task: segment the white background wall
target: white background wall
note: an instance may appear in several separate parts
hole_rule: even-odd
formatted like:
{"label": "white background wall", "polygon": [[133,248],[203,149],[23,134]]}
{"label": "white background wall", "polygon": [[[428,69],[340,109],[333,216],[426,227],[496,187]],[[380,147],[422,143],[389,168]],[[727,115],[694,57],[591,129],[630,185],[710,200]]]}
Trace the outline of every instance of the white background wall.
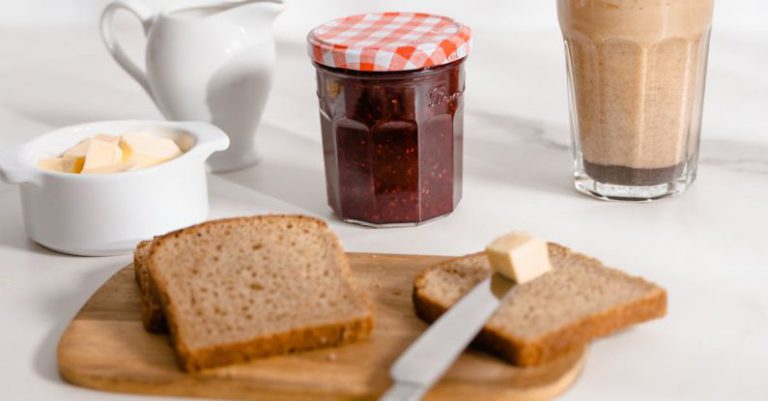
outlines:
{"label": "white background wall", "polygon": [[[303,37],[305,29],[330,18],[351,13],[375,10],[415,10],[446,14],[455,17],[476,28],[504,31],[507,27],[555,29],[555,0],[287,0],[287,9],[276,25],[282,35]],[[0,0],[0,25],[17,24],[57,24],[78,22],[95,23],[100,11],[111,0]],[[768,0],[716,0],[716,28],[723,30],[768,32]],[[140,0],[159,8],[172,0]]]}
{"label": "white background wall", "polygon": [[[366,11],[405,10],[423,11],[452,16],[472,27],[475,40],[468,70],[472,77],[492,77],[485,80],[472,78],[473,86],[466,100],[473,110],[504,115],[511,112],[529,119],[555,122],[563,127],[567,126],[567,105],[563,53],[554,0],[286,0],[286,8],[274,24],[278,41],[302,46],[307,32],[313,27],[335,17]],[[716,139],[768,141],[768,121],[765,116],[768,99],[768,77],[765,73],[768,50],[768,0],[715,0],[716,5],[704,118],[705,138]],[[0,0],[0,35],[13,30],[4,27],[16,25],[34,26],[20,31],[42,40],[64,29],[84,39],[75,45],[83,52],[95,52],[106,63],[111,61],[99,42],[96,26],[101,10],[111,0]],[[133,29],[123,30],[127,50],[137,61],[142,59],[143,42],[137,23],[125,14],[119,16],[119,23]],[[313,87],[311,65],[302,58],[304,73],[300,82],[307,87]],[[105,70],[128,82],[129,78],[112,62]],[[59,107],[50,96],[30,100],[30,108],[47,98],[52,109]],[[0,66],[20,62],[12,57],[4,59],[3,54],[7,49],[0,48]],[[157,9],[174,0],[141,0]],[[49,93],[62,83],[56,81],[43,88]],[[46,25],[57,25],[57,28],[39,29],[39,36],[28,33]],[[47,77],[50,66],[37,77],[29,76],[29,80]],[[14,102],[19,103],[18,96],[5,95]],[[293,85],[297,79],[292,77],[285,85]],[[569,138],[563,137],[560,142],[567,144]],[[5,91],[0,89],[0,104]],[[278,75],[278,89],[282,85]],[[93,36],[86,42],[90,31]],[[26,46],[19,42],[13,46]]]}

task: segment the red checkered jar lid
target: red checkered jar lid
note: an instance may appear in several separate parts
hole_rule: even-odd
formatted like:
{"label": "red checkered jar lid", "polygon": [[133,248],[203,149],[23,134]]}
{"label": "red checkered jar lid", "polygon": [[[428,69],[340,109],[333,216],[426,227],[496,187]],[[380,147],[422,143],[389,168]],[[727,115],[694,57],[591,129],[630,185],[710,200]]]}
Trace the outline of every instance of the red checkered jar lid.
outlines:
{"label": "red checkered jar lid", "polygon": [[447,64],[466,57],[470,49],[471,33],[470,28],[447,17],[421,13],[387,12],[355,15],[330,21],[313,29],[308,36],[309,53],[314,62],[329,67],[365,71],[402,71],[415,70]]}

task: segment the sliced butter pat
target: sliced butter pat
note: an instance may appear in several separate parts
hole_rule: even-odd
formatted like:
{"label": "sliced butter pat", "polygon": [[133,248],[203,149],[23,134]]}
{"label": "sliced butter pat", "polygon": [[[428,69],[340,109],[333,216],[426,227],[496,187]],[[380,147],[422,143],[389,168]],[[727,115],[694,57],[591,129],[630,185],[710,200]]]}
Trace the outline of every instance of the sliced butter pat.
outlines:
{"label": "sliced butter pat", "polygon": [[67,161],[68,164],[72,166],[72,170],[66,172],[81,173],[85,165],[85,160],[92,142],[95,138],[88,138],[83,140],[76,145],[67,150],[62,154],[61,158]]}
{"label": "sliced butter pat", "polygon": [[37,164],[38,168],[46,170],[53,171],[63,172],[63,158],[58,157],[56,158],[43,159],[39,160]]}
{"label": "sliced butter pat", "polygon": [[83,170],[82,173],[85,174],[102,174],[122,172],[129,171],[137,168],[137,164],[133,161],[124,161],[117,164],[108,165],[102,167],[92,168],[88,170]]}
{"label": "sliced butter pat", "polygon": [[120,140],[120,136],[107,134],[100,133],[93,136],[92,139],[96,139],[116,144],[119,144]]}
{"label": "sliced butter pat", "polygon": [[100,169],[119,164],[123,162],[122,152],[120,148],[117,144],[97,139],[89,139],[87,151],[85,157],[85,161],[83,166],[82,173],[88,173],[93,170]]}
{"label": "sliced butter pat", "polygon": [[92,137],[83,140],[76,145],[65,151],[62,155],[62,157],[85,157],[88,151],[91,141],[98,140],[115,144],[119,144],[121,138],[118,136],[106,134],[97,134]]}
{"label": "sliced butter pat", "polygon": [[80,142],[76,145],[70,148],[63,153],[61,157],[68,158],[72,158],[76,157],[85,158],[92,139],[88,138]]}
{"label": "sliced butter pat", "polygon": [[57,157],[55,158],[43,159],[38,161],[37,166],[42,169],[50,171],[69,173],[80,173],[83,167],[84,158],[78,157]]}
{"label": "sliced butter pat", "polygon": [[143,168],[158,164],[180,156],[183,152],[173,140],[166,138],[162,138],[139,132],[140,133],[131,133],[123,135],[120,142],[120,147],[123,152],[123,159],[126,161],[131,161],[136,163],[137,168]]}
{"label": "sliced butter pat", "polygon": [[486,254],[494,270],[519,284],[532,280],[552,269],[549,259],[547,243],[543,240],[521,232],[512,232],[496,239],[486,247]]}

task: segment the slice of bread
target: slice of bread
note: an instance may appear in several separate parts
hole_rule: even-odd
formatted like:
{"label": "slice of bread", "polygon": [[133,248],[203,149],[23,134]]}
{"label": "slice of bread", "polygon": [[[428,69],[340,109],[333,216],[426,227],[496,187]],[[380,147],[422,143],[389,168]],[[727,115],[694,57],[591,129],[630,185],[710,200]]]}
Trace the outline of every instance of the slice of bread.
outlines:
{"label": "slice of bread", "polygon": [[168,330],[162,310],[160,302],[154,290],[151,286],[149,281],[149,272],[147,266],[147,262],[152,244],[152,240],[146,240],[139,243],[134,252],[134,271],[136,280],[141,294],[142,310],[142,323],[147,331],[155,333],[166,333]]}
{"label": "slice of bread", "polygon": [[[553,270],[532,281],[512,288],[495,314],[490,318],[475,341],[477,345],[519,366],[535,366],[586,344],[592,339],[610,334],[636,323],[665,316],[667,300],[665,290],[654,284],[605,266],[598,260],[572,251],[557,244],[549,243],[548,248]],[[484,252],[450,260],[424,271],[415,280],[413,298],[417,315],[428,323],[435,320],[477,284],[492,274],[492,268]]]}
{"label": "slice of bread", "polygon": [[150,283],[158,293],[178,359],[185,370],[194,371],[246,361],[258,357],[343,344],[363,339],[370,334],[373,324],[370,303],[353,281],[347,259],[337,238],[323,221],[305,216],[287,216],[272,215],[217,220],[190,227],[155,238],[148,260]]}

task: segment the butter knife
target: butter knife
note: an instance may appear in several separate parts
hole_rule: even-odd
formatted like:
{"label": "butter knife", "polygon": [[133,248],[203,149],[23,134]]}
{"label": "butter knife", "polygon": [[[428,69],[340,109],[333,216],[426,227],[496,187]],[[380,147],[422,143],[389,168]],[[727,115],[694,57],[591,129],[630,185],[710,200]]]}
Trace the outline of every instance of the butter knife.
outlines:
{"label": "butter knife", "polygon": [[499,274],[494,274],[478,284],[472,289],[428,328],[397,360],[389,372],[395,384],[378,400],[383,401],[419,401],[445,372],[479,332],[498,307],[510,289],[514,288],[514,282]]}

